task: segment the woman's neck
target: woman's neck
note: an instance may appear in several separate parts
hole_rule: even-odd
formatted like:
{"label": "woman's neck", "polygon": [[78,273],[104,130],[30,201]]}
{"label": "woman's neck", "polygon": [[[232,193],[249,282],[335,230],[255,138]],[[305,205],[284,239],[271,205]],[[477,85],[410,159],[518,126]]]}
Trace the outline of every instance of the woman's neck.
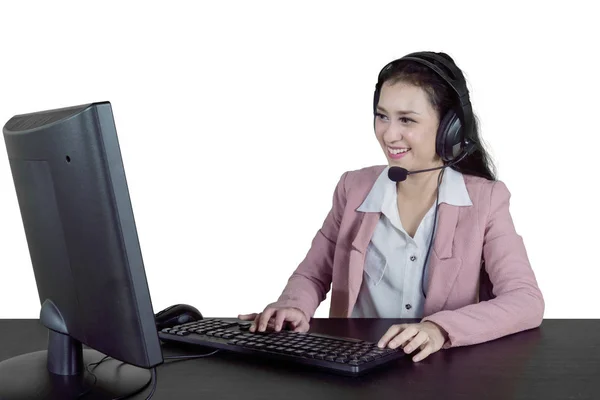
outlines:
{"label": "woman's neck", "polygon": [[409,175],[406,180],[397,183],[397,196],[407,200],[421,200],[428,199],[435,195],[438,184],[438,178],[441,173],[443,173],[444,169],[436,170]]}

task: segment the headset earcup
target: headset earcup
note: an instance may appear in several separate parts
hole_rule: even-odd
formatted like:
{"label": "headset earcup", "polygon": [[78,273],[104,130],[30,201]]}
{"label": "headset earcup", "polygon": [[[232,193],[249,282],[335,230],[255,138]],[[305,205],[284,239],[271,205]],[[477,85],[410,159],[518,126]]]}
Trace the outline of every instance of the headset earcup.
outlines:
{"label": "headset earcup", "polygon": [[440,122],[438,129],[436,140],[436,152],[441,157],[444,162],[448,162],[452,160],[462,152],[462,146],[455,146],[463,142],[462,133],[462,125],[458,116],[453,110],[449,110],[444,116]]}

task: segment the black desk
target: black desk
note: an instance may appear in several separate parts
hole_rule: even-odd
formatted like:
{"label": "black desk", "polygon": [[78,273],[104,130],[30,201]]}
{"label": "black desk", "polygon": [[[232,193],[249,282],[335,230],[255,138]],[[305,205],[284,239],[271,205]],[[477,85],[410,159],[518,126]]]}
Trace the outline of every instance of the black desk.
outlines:
{"label": "black desk", "polygon": [[[358,378],[331,375],[298,367],[282,367],[221,352],[207,358],[183,361],[169,361],[157,368],[158,382],[154,399],[226,399],[239,400],[262,399],[276,400],[309,399],[370,399],[483,399],[600,399],[600,320],[545,320],[540,328],[524,332],[479,345],[445,350],[435,353],[419,363],[413,363],[409,358],[399,361],[392,366]],[[46,348],[46,331],[37,320],[0,320],[0,361],[13,356]],[[314,319],[311,324],[311,331],[346,336],[375,341],[397,320]],[[182,354],[172,347],[165,347],[165,355]],[[144,399],[149,392],[148,388],[134,399]]]}

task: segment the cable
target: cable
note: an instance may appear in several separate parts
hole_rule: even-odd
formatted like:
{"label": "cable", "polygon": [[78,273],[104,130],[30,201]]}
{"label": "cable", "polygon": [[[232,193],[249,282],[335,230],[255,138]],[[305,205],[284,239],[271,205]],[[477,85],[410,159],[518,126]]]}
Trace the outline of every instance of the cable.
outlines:
{"label": "cable", "polygon": [[428,249],[425,260],[423,266],[422,278],[422,282],[421,287],[423,295],[426,299],[427,298],[424,287],[425,283],[425,271],[427,267],[427,263],[433,242],[434,242],[436,227],[437,217],[439,205],[439,190],[444,172],[446,170],[442,170],[438,177],[438,183],[436,192],[436,204],[432,232],[430,241]]}
{"label": "cable", "polygon": [[205,354],[197,355],[176,356],[172,356],[164,357],[164,360],[182,360],[193,359],[202,358],[213,355],[219,352],[219,350],[214,350],[213,352]]}
{"label": "cable", "polygon": [[147,400],[151,399],[155,392],[157,385],[157,376],[156,367],[155,367],[151,369],[152,380],[153,382],[151,391],[146,399]]}
{"label": "cable", "polygon": [[[93,369],[101,363],[107,359],[111,357],[107,355],[108,356],[103,357],[100,361],[93,363],[88,364],[86,367],[86,369],[91,366],[95,366],[94,367]],[[88,372],[91,373],[91,370],[90,372],[88,368]]]}
{"label": "cable", "polygon": [[85,368],[88,373],[89,374],[94,377],[94,381],[86,391],[78,395],[78,399],[87,395],[97,383],[97,376],[90,371],[89,368],[90,366],[94,365],[94,367],[98,365],[110,356],[106,356],[99,361],[95,363],[91,363],[86,365]]}

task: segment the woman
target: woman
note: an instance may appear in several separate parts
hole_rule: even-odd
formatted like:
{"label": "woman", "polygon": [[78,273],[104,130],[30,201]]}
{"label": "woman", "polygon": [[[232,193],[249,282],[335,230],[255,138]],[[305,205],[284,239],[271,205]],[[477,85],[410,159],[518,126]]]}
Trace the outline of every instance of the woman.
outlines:
{"label": "woman", "polygon": [[344,173],[335,190],[332,209],[318,232],[306,257],[291,276],[278,301],[267,306],[262,313],[239,315],[240,320],[254,320],[250,331],[280,330],[285,322],[298,331],[308,331],[310,319],[332,286],[330,317],[419,318],[421,323],[392,325],[380,340],[379,347],[402,348],[408,355],[417,349],[412,361],[419,361],[440,349],[480,343],[539,326],[542,322],[545,305],[521,237],[516,233],[509,210],[510,193],[503,182],[496,180],[490,159],[481,143],[478,126],[472,112],[464,77],[452,59],[445,53],[421,52],[410,54],[385,66],[380,73],[374,96],[375,135],[387,159],[388,166],[374,166]]}

